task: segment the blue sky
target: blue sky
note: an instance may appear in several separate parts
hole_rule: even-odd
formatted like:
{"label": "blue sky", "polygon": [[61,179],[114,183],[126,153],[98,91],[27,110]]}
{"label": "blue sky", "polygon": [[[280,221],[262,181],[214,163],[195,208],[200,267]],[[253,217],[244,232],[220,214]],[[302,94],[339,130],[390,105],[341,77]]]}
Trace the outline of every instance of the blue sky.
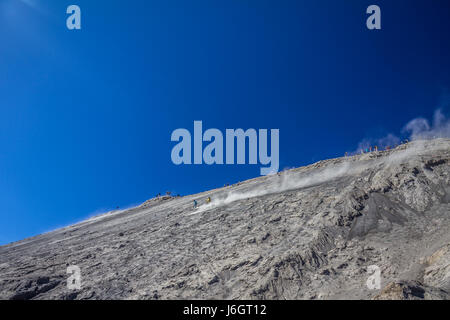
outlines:
{"label": "blue sky", "polygon": [[[450,85],[450,43],[447,38],[450,27],[450,5],[447,0],[421,1],[406,0],[384,1],[342,0],[288,1],[234,0],[174,1],[0,0],[0,244],[18,240],[76,222],[96,213],[140,203],[167,190],[184,195],[202,191],[254,177],[259,174],[260,165],[206,166],[176,166],[171,162],[170,153],[174,143],[170,141],[171,132],[178,128],[193,129],[193,120],[202,120],[204,128],[257,128],[280,128],[280,168],[300,166],[355,150],[362,139],[378,138],[390,133],[398,134],[407,121],[419,116],[430,118]],[[371,4],[380,5],[382,14],[382,30],[370,31],[365,27],[366,9]],[[72,4],[80,5],[82,13],[82,30],[71,31],[66,28],[66,7]]]}

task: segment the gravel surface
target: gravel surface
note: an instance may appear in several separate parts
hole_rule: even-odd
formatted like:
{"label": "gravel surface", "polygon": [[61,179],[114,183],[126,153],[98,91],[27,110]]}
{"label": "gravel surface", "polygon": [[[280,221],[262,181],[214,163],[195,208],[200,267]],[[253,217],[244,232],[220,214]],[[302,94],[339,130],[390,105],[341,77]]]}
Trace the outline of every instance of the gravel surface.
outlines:
{"label": "gravel surface", "polygon": [[[437,139],[428,141],[415,141],[391,150],[327,160],[270,176],[257,178],[227,187],[185,197],[163,197],[152,199],[137,207],[127,210],[110,212],[71,226],[0,247],[0,299],[450,299],[450,139]],[[68,289],[67,284],[67,267],[77,265],[81,272],[81,289]],[[367,279],[372,276],[369,266],[375,266],[380,275],[380,288],[367,287]],[[193,209],[194,198],[200,205]],[[211,203],[204,202],[210,196]]]}

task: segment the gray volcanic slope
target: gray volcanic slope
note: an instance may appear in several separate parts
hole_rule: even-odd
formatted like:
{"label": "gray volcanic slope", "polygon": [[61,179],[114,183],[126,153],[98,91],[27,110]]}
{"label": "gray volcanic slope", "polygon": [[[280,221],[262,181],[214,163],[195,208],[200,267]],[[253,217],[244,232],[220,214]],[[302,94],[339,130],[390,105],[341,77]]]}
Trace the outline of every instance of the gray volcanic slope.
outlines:
{"label": "gray volcanic slope", "polygon": [[[163,197],[149,200],[142,205],[128,210],[107,213],[68,227],[0,247],[0,299],[7,299],[450,299],[450,139],[436,139],[427,141],[415,141],[392,150],[322,161],[312,165],[283,172],[278,175],[261,177],[223,188],[185,197]],[[81,268],[81,290],[67,289],[67,268],[71,264]],[[371,289],[366,285],[371,265],[377,265],[381,273],[381,289]],[[193,199],[197,199],[200,207],[193,209]],[[209,205],[204,202],[209,195],[213,199]]]}

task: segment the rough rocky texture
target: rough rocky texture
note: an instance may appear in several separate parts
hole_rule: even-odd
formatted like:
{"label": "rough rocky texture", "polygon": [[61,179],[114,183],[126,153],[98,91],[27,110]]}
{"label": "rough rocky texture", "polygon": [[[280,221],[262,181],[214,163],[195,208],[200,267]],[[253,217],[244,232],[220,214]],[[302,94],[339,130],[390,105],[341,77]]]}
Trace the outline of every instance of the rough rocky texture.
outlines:
{"label": "rough rocky texture", "polygon": [[[308,166],[283,172],[277,175],[258,178],[227,187],[186,197],[163,197],[151,200],[136,208],[104,214],[75,225],[0,247],[0,299],[300,299],[450,299],[450,139],[438,139],[430,141],[416,141],[392,150],[324,161]],[[68,290],[66,268],[74,264],[81,268],[82,290]],[[381,273],[381,288],[372,290],[367,287],[368,269],[372,265],[378,266]],[[193,199],[198,201],[200,207],[193,209]],[[211,204],[204,204],[208,195],[212,198]]]}

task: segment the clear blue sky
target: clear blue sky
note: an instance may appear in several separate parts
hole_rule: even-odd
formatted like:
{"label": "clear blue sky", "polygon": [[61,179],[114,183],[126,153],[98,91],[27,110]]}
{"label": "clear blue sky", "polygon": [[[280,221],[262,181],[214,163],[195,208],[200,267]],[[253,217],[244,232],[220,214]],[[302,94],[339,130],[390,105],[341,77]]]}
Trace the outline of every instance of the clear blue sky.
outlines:
{"label": "clear blue sky", "polygon": [[[80,221],[96,212],[140,203],[166,190],[186,195],[254,177],[259,174],[260,165],[208,166],[175,166],[170,160],[171,132],[177,128],[192,129],[194,120],[202,120],[205,128],[280,128],[280,168],[304,165],[354,150],[361,139],[399,132],[406,122],[418,116],[431,117],[443,91],[450,87],[450,2],[446,0],[421,1],[339,0],[290,1],[234,0],[95,1],[89,0],[0,0],[0,245]],[[382,9],[382,30],[370,31],[365,27],[366,7],[377,3]],[[66,27],[66,7],[71,4],[80,5],[82,12],[82,31],[69,31]]]}

